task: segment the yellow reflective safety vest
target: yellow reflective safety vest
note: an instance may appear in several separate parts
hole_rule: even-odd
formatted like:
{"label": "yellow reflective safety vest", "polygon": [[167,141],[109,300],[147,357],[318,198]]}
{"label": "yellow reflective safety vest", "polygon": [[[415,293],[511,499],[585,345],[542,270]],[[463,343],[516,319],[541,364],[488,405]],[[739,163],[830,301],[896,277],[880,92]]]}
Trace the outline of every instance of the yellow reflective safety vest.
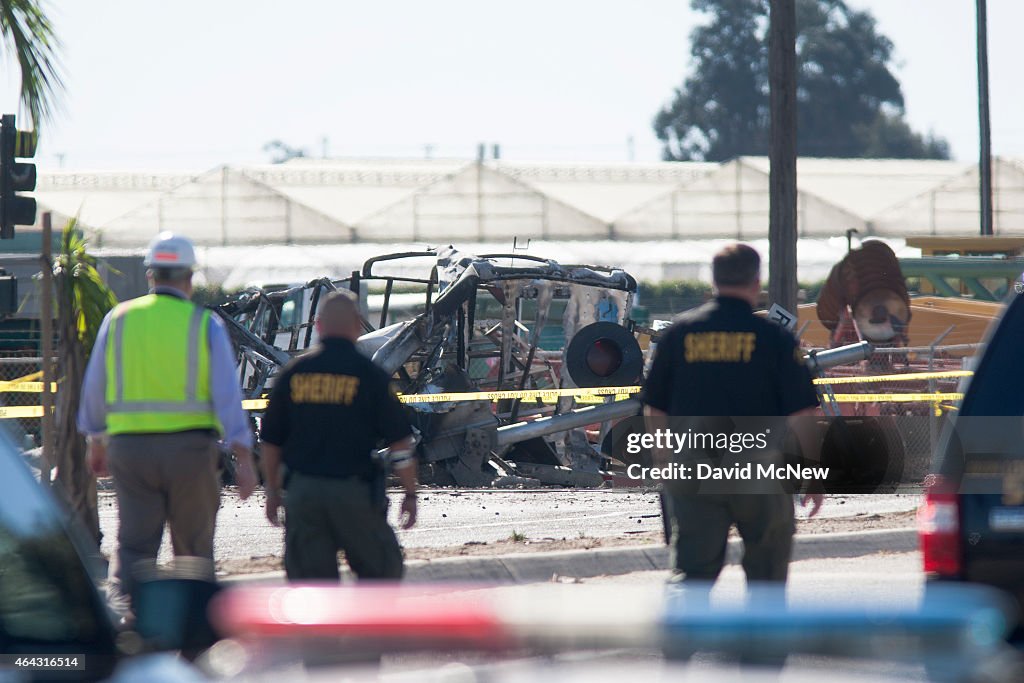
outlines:
{"label": "yellow reflective safety vest", "polygon": [[214,411],[210,392],[209,311],[188,301],[173,296],[151,294],[118,305],[111,315],[106,346],[106,417],[108,434],[153,433],[169,433],[197,429],[221,429]]}

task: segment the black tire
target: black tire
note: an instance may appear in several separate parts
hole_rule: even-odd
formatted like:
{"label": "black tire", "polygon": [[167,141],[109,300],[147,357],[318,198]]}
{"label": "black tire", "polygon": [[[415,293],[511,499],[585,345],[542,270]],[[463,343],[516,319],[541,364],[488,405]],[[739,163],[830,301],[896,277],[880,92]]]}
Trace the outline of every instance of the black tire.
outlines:
{"label": "black tire", "polygon": [[[576,385],[584,388],[633,385],[640,379],[643,369],[643,353],[636,339],[630,331],[616,323],[608,322],[596,322],[582,328],[571,339],[564,354],[564,360],[569,376]],[[588,351],[598,342],[607,342],[611,348],[617,348],[619,356],[617,366],[606,375],[598,375],[589,366],[587,360]]]}

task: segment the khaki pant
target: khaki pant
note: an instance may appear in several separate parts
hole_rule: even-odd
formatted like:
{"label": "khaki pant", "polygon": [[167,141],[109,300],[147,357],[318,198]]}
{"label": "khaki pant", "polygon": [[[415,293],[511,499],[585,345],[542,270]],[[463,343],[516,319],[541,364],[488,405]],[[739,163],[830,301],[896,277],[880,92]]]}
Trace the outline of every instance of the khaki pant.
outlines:
{"label": "khaki pant", "polygon": [[112,574],[111,589],[126,596],[131,595],[135,571],[143,561],[154,561],[157,556],[165,525],[169,525],[173,550],[176,557],[186,556],[213,559],[213,539],[220,492],[216,439],[210,432],[190,431],[170,434],[136,434],[111,436],[108,447],[108,467],[114,481],[119,511],[118,550],[116,568]]}
{"label": "khaki pant", "polygon": [[339,580],[337,553],[344,550],[347,563],[360,579],[400,579],[404,572],[402,551],[394,532],[387,522],[385,509],[373,504],[369,484],[357,478],[344,479],[309,476],[293,472],[289,480],[285,500],[285,568],[289,581],[314,580]]}
{"label": "khaki pant", "polygon": [[723,494],[667,493],[666,503],[670,516],[672,532],[673,570],[676,580],[715,581],[724,565],[729,530],[735,524],[744,543],[743,567],[748,581],[765,581],[786,582],[795,526],[793,500],[790,494]]}

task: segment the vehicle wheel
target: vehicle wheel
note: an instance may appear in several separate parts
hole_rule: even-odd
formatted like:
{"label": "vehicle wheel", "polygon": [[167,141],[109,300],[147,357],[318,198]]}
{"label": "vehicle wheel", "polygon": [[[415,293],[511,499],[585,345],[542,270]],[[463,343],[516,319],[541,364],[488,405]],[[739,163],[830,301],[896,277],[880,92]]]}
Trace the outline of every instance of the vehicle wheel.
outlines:
{"label": "vehicle wheel", "polygon": [[902,477],[904,461],[904,451],[901,439],[892,437],[891,432],[895,431],[895,424],[891,418],[870,417],[837,417],[830,422],[822,447],[821,462],[832,470],[825,486],[828,492],[849,494],[886,492],[894,490],[899,484]]}

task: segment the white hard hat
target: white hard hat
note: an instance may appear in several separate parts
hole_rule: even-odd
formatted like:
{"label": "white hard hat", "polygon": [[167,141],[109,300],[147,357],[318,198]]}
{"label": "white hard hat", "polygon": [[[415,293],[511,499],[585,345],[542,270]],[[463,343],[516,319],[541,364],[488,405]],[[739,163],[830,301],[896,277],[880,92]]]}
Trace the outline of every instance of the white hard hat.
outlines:
{"label": "white hard hat", "polygon": [[196,262],[194,247],[190,239],[166,231],[160,233],[150,244],[144,262],[145,267],[166,268],[191,268],[195,266]]}

